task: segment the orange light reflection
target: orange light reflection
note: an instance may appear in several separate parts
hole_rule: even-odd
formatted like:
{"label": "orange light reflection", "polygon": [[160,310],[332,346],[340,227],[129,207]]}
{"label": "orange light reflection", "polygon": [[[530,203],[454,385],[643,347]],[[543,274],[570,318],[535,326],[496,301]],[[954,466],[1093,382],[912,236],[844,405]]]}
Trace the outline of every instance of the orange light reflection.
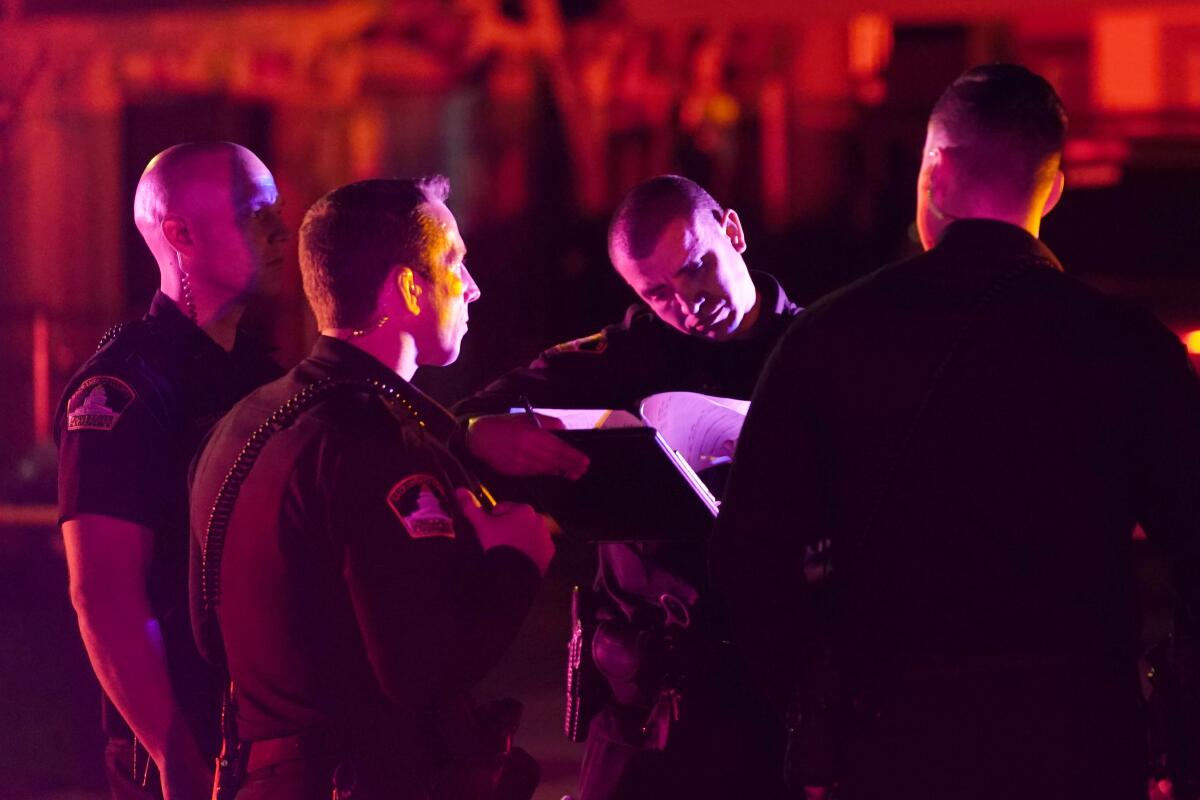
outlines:
{"label": "orange light reflection", "polygon": [[1188,350],[1189,354],[1196,355],[1200,355],[1200,330],[1194,330],[1183,334],[1182,339]]}

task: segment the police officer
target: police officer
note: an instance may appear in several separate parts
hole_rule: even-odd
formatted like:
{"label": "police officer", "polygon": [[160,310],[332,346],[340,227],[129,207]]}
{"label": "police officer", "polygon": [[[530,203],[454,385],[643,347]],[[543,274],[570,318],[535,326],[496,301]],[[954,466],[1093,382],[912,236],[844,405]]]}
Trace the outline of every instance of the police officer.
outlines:
{"label": "police officer", "polygon": [[1149,314],[1073,280],[1039,238],[1040,224],[1062,195],[1066,114],[1050,83],[1021,66],[997,64],[968,70],[945,91],[931,114],[916,194],[919,230],[926,253],[886,267],[811,306],[784,338],[755,393],[713,541],[713,577],[729,603],[737,644],[746,650],[770,694],[783,706],[813,631],[799,605],[804,548],[827,536],[832,541],[836,607],[821,624],[833,633],[847,708],[840,796],[848,800],[1079,797],[1131,800],[1146,797],[1145,737],[1136,664],[1137,634],[1131,541],[1135,521],[1174,563],[1177,591],[1192,610],[1200,599],[1200,456],[1200,390],[1180,342]]}
{"label": "police officer", "polygon": [[[520,405],[522,397],[544,407],[622,408],[635,412],[644,397],[663,391],[688,391],[748,399],[768,353],[799,310],[770,275],[748,271],[743,255],[748,244],[737,212],[721,207],[701,186],[679,176],[658,176],[633,188],[615,211],[609,234],[609,253],[616,270],[643,300],[629,308],[623,320],[593,335],[548,349],[528,367],[511,371],[455,408],[458,413],[473,416],[467,442],[472,454],[507,475],[560,474],[575,478],[588,468],[586,458],[522,416],[490,416]],[[742,678],[706,592],[703,546],[608,543],[600,545],[596,590],[601,624],[592,650],[611,691],[611,699],[590,723],[580,782],[581,799],[771,797],[779,791],[780,729]],[[671,667],[649,663],[667,637],[689,654]],[[677,670],[686,673],[686,689],[679,684]]]}
{"label": "police officer", "polygon": [[108,740],[106,763],[109,783],[116,797],[200,798],[208,794],[217,740],[218,683],[196,653],[187,622],[187,465],[206,430],[242,395],[280,373],[263,346],[237,331],[246,303],[272,286],[282,263],[287,232],[279,216],[279,198],[272,175],[253,153],[233,143],[182,144],[157,155],[144,170],[135,195],[134,218],[161,271],[160,289],[143,319],[122,326],[71,379],[57,413],[56,436],[59,447],[59,510],[70,575],[70,590],[85,646],[104,692],[103,721]]}
{"label": "police officer", "polygon": [[299,235],[303,286],[322,333],[309,356],[287,375],[248,396],[219,423],[197,461],[192,490],[192,527],[202,557],[194,562],[197,630],[205,649],[228,664],[245,776],[238,798],[329,798],[333,787],[356,800],[490,795],[479,789],[503,778],[512,726],[482,724],[464,693],[491,668],[518,632],[554,551],[545,521],[528,506],[504,504],[485,512],[476,496],[485,494],[447,448],[457,420],[409,382],[418,367],[453,363],[468,325],[468,305],[481,294],[464,264],[466,248],[446,201],[449,183],[443,178],[419,180],[370,180],[337,188],[308,209]]}

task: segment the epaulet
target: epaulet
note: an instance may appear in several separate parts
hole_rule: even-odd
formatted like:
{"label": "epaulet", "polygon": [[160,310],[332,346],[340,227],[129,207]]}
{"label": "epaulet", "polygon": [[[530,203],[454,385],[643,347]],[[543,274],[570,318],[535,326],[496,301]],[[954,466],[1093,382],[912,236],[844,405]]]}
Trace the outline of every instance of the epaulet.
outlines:
{"label": "epaulet", "polygon": [[591,335],[556,345],[548,350],[547,354],[576,353],[586,353],[596,355],[603,353],[608,347],[608,337],[605,330]]}
{"label": "epaulet", "polygon": [[132,320],[115,324],[108,329],[102,336],[96,348],[97,353],[107,345],[118,337],[122,331],[132,324]]}
{"label": "epaulet", "polygon": [[97,346],[97,354],[116,341],[120,341],[130,346],[136,342],[139,347],[147,343],[165,343],[164,338],[145,334],[153,328],[155,324],[153,319],[142,318],[129,320],[112,325],[102,336]]}

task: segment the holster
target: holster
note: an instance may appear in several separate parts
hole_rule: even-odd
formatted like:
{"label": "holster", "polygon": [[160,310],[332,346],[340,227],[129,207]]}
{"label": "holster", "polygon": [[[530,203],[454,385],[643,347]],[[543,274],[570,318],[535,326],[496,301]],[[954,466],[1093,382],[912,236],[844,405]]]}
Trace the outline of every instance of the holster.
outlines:
{"label": "holster", "polygon": [[592,643],[592,653],[598,675],[612,699],[629,711],[629,721],[639,720],[626,734],[641,747],[660,750],[665,749],[673,723],[680,719],[683,707],[696,689],[696,678],[706,679],[705,672],[715,668],[715,663],[706,658],[695,635],[678,627],[643,626],[621,620],[606,620],[597,624]]}

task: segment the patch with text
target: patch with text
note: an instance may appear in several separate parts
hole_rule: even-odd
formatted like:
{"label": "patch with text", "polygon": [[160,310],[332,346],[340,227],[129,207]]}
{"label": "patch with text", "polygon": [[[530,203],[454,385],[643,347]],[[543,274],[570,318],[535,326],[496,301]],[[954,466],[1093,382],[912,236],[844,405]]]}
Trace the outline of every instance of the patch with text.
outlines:
{"label": "patch with text", "polygon": [[67,431],[88,430],[112,430],[136,396],[131,387],[119,379],[109,376],[94,376],[84,381],[67,402]]}
{"label": "patch with text", "polygon": [[434,537],[455,538],[454,524],[448,509],[447,492],[436,478],[427,474],[414,474],[401,480],[389,490],[387,502],[405,527],[411,537],[416,539]]}

